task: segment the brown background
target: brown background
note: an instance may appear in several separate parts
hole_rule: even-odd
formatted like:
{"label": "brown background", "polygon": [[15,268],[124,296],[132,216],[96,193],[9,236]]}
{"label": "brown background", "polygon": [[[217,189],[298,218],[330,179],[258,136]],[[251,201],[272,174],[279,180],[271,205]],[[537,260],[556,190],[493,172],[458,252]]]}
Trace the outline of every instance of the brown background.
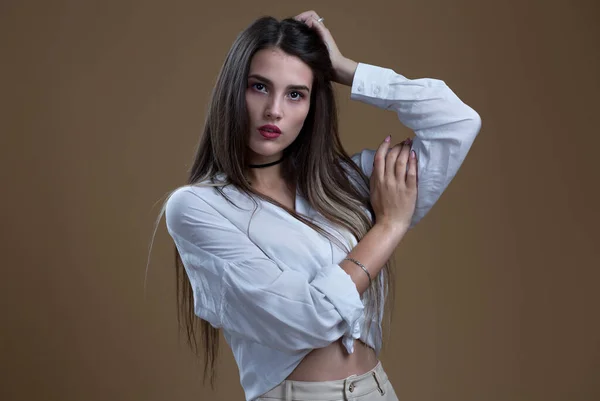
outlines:
{"label": "brown background", "polygon": [[[241,400],[242,392],[230,349],[222,349],[217,391],[202,388],[200,366],[177,333],[172,246],[161,222],[152,255],[146,295],[143,288],[148,245],[162,195],[183,183],[197,142],[209,93],[228,48],[239,31],[260,15],[289,16],[314,8],[324,17],[344,54],[356,60],[392,68],[410,78],[439,77],[482,116],[483,128],[459,174],[428,216],[405,238],[398,251],[397,301],[391,337],[381,357],[401,400],[600,400],[600,370],[598,184],[600,32],[594,1],[371,1],[351,4],[347,1],[219,1],[210,6],[198,1],[4,1],[0,2],[1,95],[2,253],[0,360],[0,400]],[[408,134],[393,114],[349,100],[349,89],[339,88],[342,136],[349,152],[376,146],[390,132],[398,142]]]}

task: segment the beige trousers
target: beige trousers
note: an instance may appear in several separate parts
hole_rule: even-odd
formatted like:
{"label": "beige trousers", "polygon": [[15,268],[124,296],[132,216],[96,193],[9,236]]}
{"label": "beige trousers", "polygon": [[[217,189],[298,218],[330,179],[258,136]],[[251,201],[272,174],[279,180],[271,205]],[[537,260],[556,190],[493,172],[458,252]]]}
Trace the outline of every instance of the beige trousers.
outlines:
{"label": "beige trousers", "polygon": [[318,382],[314,382],[294,381],[286,380],[273,389],[256,399],[260,401],[276,400],[295,401],[391,401],[398,401],[396,394],[380,362],[370,371],[361,375],[352,375],[344,379],[332,381]]}

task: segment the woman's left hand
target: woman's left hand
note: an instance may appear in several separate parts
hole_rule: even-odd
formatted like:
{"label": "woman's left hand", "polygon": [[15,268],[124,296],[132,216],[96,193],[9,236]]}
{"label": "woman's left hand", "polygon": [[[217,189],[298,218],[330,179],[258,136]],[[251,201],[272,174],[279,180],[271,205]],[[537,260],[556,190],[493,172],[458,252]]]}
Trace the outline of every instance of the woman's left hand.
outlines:
{"label": "woman's left hand", "polygon": [[341,84],[351,86],[353,77],[357,66],[357,63],[343,56],[340,51],[328,28],[324,25],[324,21],[318,22],[320,16],[313,10],[301,13],[293,18],[304,23],[308,26],[316,30],[319,34],[329,49],[329,54],[335,74],[335,81]]}

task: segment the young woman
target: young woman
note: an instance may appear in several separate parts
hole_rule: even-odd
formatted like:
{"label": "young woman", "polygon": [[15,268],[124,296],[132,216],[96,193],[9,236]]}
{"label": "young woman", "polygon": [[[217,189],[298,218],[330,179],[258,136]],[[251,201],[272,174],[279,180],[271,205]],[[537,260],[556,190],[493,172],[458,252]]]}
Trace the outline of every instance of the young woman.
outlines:
{"label": "young woman", "polygon": [[[165,206],[167,228],[175,243],[179,300],[191,345],[196,345],[193,320],[200,318],[205,355],[205,375],[210,369],[213,378],[220,328],[237,362],[246,399],[361,400],[398,400],[377,357],[381,349],[384,302],[393,283],[388,260],[406,232],[428,212],[455,175],[479,131],[481,118],[441,81],[433,79],[408,79],[389,69],[354,62],[341,54],[323,20],[312,10],[290,19],[259,18],[238,36],[228,54],[214,88],[203,133],[187,185],[173,191]],[[350,157],[341,147],[332,82],[350,86],[352,99],[396,112],[401,122],[413,130],[417,136],[392,147],[388,136],[375,151],[366,149]]]}

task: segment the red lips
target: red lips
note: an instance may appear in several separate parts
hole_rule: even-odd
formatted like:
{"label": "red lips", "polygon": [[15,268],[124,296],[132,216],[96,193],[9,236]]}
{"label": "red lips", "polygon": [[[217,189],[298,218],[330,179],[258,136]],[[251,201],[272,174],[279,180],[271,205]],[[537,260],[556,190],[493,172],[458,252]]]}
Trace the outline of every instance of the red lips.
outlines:
{"label": "red lips", "polygon": [[281,131],[280,130],[277,126],[273,125],[264,125],[260,127],[259,126],[258,130],[261,135],[266,139],[273,140],[277,138],[281,135]]}
{"label": "red lips", "polygon": [[281,134],[281,132],[279,128],[277,126],[268,124],[269,125],[264,125],[258,128],[261,131],[269,132],[279,134]]}

